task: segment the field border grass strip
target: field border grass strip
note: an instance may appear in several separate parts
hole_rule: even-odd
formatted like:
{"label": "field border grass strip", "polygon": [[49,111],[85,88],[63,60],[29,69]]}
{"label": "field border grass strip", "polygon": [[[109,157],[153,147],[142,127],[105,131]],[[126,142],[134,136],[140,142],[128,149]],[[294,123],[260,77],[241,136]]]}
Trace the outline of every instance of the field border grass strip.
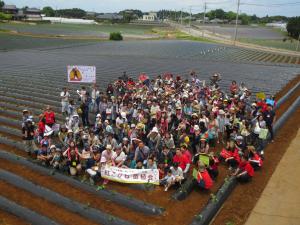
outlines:
{"label": "field border grass strip", "polygon": [[[61,173],[55,172],[47,168],[30,161],[24,157],[18,156],[8,152],[0,150],[0,158],[8,160],[14,163],[17,163],[27,167],[28,168],[46,175],[52,174],[50,175],[54,178],[67,183],[75,187],[79,188],[95,195],[109,200],[116,203],[124,206],[133,210],[149,215],[159,215],[163,213],[164,209],[149,203],[136,199],[131,196],[126,196],[122,194],[117,192],[104,189],[99,189],[95,186],[92,186],[86,183],[82,183],[82,182],[78,180],[68,176]],[[12,146],[25,150],[25,147],[21,143],[12,141],[7,138],[0,137],[0,143]]]}
{"label": "field border grass strip", "polygon": [[25,220],[31,224],[34,225],[60,225],[60,224],[52,220],[47,217],[41,215],[36,212],[17,204],[17,203],[14,202],[7,199],[2,196],[0,196],[0,209],[5,211],[18,217]]}
{"label": "field border grass strip", "polygon": [[[230,195],[236,186],[237,186],[237,182],[235,177],[232,177],[225,179],[224,183],[215,196],[212,197],[207,204],[198,215],[197,214],[191,224],[192,225],[208,225],[218,212],[219,211],[226,200]],[[297,109],[300,105],[300,97],[298,97],[289,108],[280,118],[275,124],[274,127],[274,133],[276,134],[277,132],[284,124]],[[263,147],[265,148],[268,143]]]}
{"label": "field border grass strip", "polygon": [[33,183],[23,178],[5,170],[0,169],[0,179],[13,185],[29,192],[37,196],[41,197],[62,207],[72,212],[80,215],[88,219],[90,219],[100,224],[105,225],[132,225],[132,223],[124,220],[103,212],[99,210],[83,204],[68,198],[46,188]]}

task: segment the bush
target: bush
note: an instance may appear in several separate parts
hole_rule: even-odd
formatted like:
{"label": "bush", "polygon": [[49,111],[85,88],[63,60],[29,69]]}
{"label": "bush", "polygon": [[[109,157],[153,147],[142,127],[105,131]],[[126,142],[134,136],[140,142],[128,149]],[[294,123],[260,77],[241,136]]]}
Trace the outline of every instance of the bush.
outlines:
{"label": "bush", "polygon": [[300,32],[300,17],[294,17],[290,18],[287,25],[287,29],[289,36],[294,37],[292,38],[298,39]]}
{"label": "bush", "polygon": [[114,32],[110,33],[110,35],[109,39],[111,40],[118,41],[124,40],[123,39],[123,37],[121,33],[119,32]]}
{"label": "bush", "polygon": [[3,13],[0,12],[0,20],[11,20],[12,19],[12,15],[11,14],[7,14]]}

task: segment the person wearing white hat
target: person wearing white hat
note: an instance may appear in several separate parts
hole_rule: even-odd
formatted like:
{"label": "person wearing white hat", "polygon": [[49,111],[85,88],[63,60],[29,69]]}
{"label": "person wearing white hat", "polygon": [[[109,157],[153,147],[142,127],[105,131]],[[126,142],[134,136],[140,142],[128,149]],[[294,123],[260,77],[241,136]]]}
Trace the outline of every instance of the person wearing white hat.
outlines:
{"label": "person wearing white hat", "polygon": [[223,109],[220,109],[218,112],[217,120],[218,122],[218,143],[222,142],[223,143],[224,143],[226,123],[225,113]]}
{"label": "person wearing white hat", "polygon": [[152,151],[158,152],[161,146],[160,147],[161,143],[161,136],[159,132],[157,127],[153,127],[152,129],[147,136],[148,140],[149,140],[148,143],[149,147],[151,150]]}
{"label": "person wearing white hat", "polygon": [[28,119],[29,115],[29,111],[26,109],[25,108],[22,112],[22,128],[25,127],[26,120]]}

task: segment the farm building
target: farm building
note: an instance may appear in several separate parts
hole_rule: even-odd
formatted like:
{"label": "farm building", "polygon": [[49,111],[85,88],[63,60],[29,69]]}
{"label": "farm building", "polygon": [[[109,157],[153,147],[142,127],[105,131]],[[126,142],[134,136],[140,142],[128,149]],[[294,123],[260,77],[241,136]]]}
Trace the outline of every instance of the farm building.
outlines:
{"label": "farm building", "polygon": [[93,20],[81,19],[74,19],[59,17],[42,17],[42,20],[46,21],[50,21],[52,23],[56,23],[73,24],[96,24],[98,23]]}
{"label": "farm building", "polygon": [[42,20],[41,11],[40,9],[34,8],[29,8],[25,10],[25,14],[27,22],[28,21],[40,21]]}
{"label": "farm building", "polygon": [[18,11],[18,7],[17,9],[16,5],[4,5],[2,8],[2,12],[8,14],[13,14],[13,15],[17,13]]}
{"label": "farm building", "polygon": [[157,13],[155,12],[150,12],[147,14],[143,15],[143,16],[142,20],[145,21],[156,21],[157,19]]}
{"label": "farm building", "polygon": [[116,13],[104,13],[106,14],[101,14],[96,17],[97,20],[122,20],[123,18],[123,16]]}

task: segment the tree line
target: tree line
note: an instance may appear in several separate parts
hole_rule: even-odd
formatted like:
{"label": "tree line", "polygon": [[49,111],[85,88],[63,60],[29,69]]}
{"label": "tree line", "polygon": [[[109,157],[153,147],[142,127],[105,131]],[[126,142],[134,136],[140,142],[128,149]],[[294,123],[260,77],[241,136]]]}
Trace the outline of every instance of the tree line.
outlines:
{"label": "tree line", "polygon": [[[247,25],[252,23],[259,24],[263,24],[270,23],[274,21],[280,21],[287,22],[287,29],[288,33],[291,37],[298,38],[300,33],[300,17],[290,17],[290,18],[283,16],[271,16],[259,17],[254,14],[250,15],[243,13],[239,15],[239,19],[243,25]],[[49,17],[55,17],[53,16],[72,18],[87,18],[87,11],[78,8],[68,9],[64,9],[54,10],[51,6],[47,6],[42,9],[42,13]],[[191,13],[183,11],[165,10],[161,10],[157,12],[157,16],[159,20],[167,19],[179,21],[181,17],[184,19],[189,19]],[[236,19],[236,13],[231,11],[226,12],[222,9],[209,10],[205,15],[209,20],[218,19],[232,21]],[[144,13],[140,10],[134,9],[128,9],[126,10],[121,10],[118,14],[123,16],[123,22],[129,22],[138,18],[142,17]],[[192,14],[192,19],[194,20],[203,19],[205,13],[201,12],[202,13]],[[0,10],[5,5],[4,1],[0,0]],[[23,9],[29,8],[26,5]],[[93,19],[93,16],[89,16],[90,19]]]}

